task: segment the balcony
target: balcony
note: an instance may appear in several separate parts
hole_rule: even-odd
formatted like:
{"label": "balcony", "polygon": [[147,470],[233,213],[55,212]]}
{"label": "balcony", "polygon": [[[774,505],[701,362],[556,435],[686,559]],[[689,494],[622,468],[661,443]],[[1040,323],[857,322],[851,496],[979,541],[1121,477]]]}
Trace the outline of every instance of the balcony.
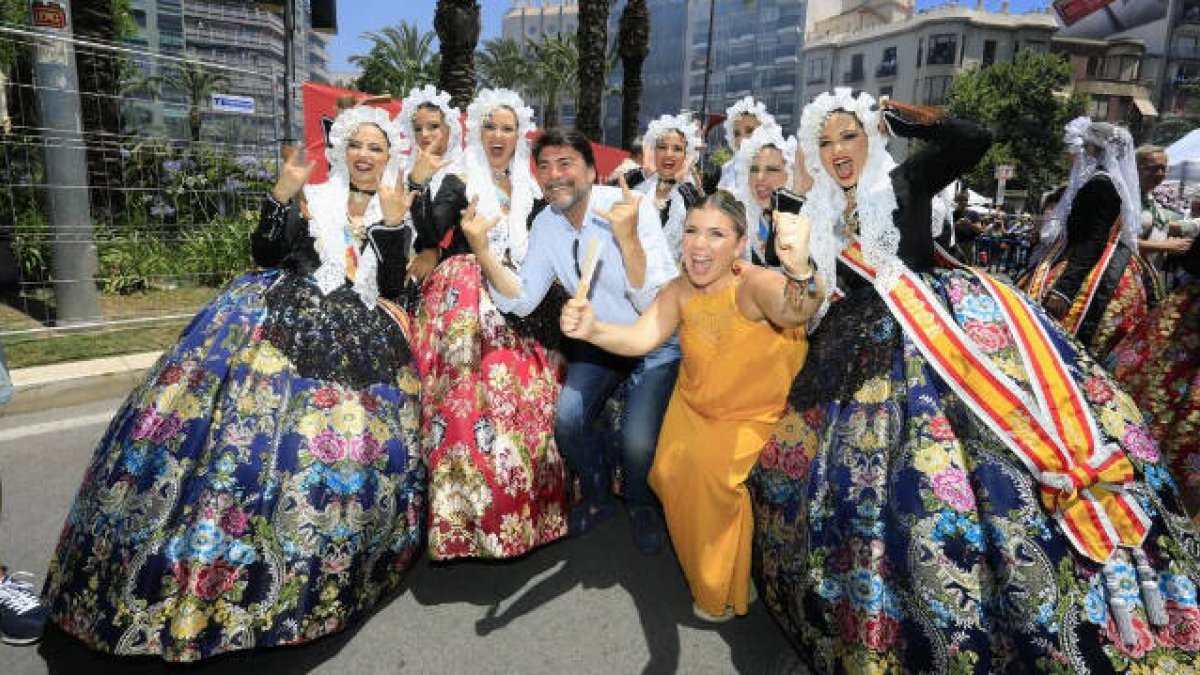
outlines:
{"label": "balcony", "polygon": [[897,72],[897,63],[893,61],[891,62],[884,62],[879,64],[875,72],[875,78],[883,78],[894,77]]}

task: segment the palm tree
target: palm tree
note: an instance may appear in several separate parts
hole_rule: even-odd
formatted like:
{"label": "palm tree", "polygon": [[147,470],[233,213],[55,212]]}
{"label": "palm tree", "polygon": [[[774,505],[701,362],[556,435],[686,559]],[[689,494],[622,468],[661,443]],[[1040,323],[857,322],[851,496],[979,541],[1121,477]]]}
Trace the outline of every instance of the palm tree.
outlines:
{"label": "palm tree", "polygon": [[606,80],[605,65],[605,55],[607,44],[607,26],[609,11],[609,0],[580,0],[578,7],[579,19],[577,30],[578,56],[578,112],[575,126],[590,139],[598,142],[602,136],[601,117],[601,101]]}
{"label": "palm tree", "polygon": [[188,61],[166,69],[164,74],[149,78],[150,82],[155,85],[161,97],[163,90],[181,93],[188,106],[188,114],[191,142],[196,143],[200,142],[203,119],[203,108],[209,101],[213,92],[229,82],[225,75],[211,70],[201,63]]}
{"label": "palm tree", "polygon": [[450,94],[452,105],[465,109],[475,94],[476,82],[474,55],[481,27],[480,7],[476,0],[438,0],[435,11],[434,24],[440,43],[441,67],[439,78],[439,87]]}
{"label": "palm tree", "polygon": [[553,37],[548,37],[537,43],[529,42],[530,56],[533,62],[534,74],[532,81],[532,92],[543,104],[542,126],[546,128],[557,125],[561,92],[574,90],[577,83],[579,54],[575,36],[558,35]]}
{"label": "palm tree", "polygon": [[622,65],[623,85],[621,145],[626,149],[630,148],[637,137],[643,85],[642,80],[642,68],[649,51],[650,17],[646,0],[628,0],[619,20],[617,46]]}
{"label": "palm tree", "polygon": [[515,40],[508,38],[486,40],[482,49],[476,56],[478,73],[482,87],[505,88],[520,91],[528,86],[532,77],[532,70],[531,62],[523,52],[519,43]]}
{"label": "palm tree", "polygon": [[433,42],[436,36],[432,31],[421,31],[415,23],[402,22],[397,26],[384,27],[380,32],[367,32],[362,35],[374,43],[367,55],[350,56],[350,62],[360,67],[362,73],[355,83],[355,87],[362,91],[380,94],[389,93],[402,96],[415,87],[420,87],[437,81],[440,58],[433,48]]}

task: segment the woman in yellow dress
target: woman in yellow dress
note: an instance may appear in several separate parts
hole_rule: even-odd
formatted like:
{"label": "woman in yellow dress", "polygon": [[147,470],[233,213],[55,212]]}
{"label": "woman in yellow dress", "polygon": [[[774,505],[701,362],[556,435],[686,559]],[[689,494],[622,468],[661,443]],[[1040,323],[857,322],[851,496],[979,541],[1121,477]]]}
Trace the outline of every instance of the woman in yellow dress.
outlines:
{"label": "woman in yellow dress", "polygon": [[719,191],[690,211],[683,229],[682,258],[685,275],[666,285],[634,326],[620,326],[596,321],[586,299],[570,300],[560,317],[564,335],[592,343],[616,355],[635,356],[646,354],[679,330],[683,357],[680,373],[662,426],[649,482],[662,502],[671,539],[693,595],[695,615],[708,621],[721,621],[746,613],[750,597],[750,557],[753,523],[750,500],[744,482],[786,404],[789,385],[803,363],[807,347],[802,326],[819,306],[824,286],[808,259],[808,220],[792,214],[779,214],[777,250],[783,269],[780,273],[743,262],[742,258],[747,241],[745,207],[729,192]]}

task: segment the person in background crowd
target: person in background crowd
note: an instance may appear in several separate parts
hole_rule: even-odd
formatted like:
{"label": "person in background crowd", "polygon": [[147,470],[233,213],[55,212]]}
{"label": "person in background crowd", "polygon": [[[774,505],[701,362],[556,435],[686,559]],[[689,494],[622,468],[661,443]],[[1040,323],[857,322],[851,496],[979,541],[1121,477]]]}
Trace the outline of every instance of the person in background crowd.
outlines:
{"label": "person in background crowd", "polygon": [[1188,250],[1192,241],[1200,232],[1200,220],[1184,218],[1179,214],[1164,209],[1157,202],[1152,193],[1165,179],[1168,167],[1168,155],[1163,147],[1151,145],[1142,145],[1135,152],[1141,203],[1141,212],[1138,250],[1155,268],[1165,289],[1170,291],[1175,285],[1175,257]]}
{"label": "person in background crowd", "polygon": [[422,543],[427,477],[418,451],[419,393],[404,311],[389,302],[403,287],[411,232],[402,225],[408,208],[399,131],[383,109],[357,105],[339,113],[330,130],[329,179],[321,184],[306,185],[313,164],[291,153],[263,204],[260,222],[250,241],[255,261],[268,269],[238,277],[200,311],[120,408],[95,452],[61,534],[44,590],[52,622],[93,649],[121,655],[155,655],[169,661],[196,661],[232,651],[303,643],[353,626],[399,586]]}
{"label": "person in background crowd", "polygon": [[[595,160],[587,138],[575,130],[549,129],[535,143],[533,153],[538,179],[549,206],[534,219],[525,263],[516,271],[504,266],[487,245],[490,223],[478,217],[464,221],[466,233],[499,308],[523,317],[540,305],[556,279],[571,296],[584,286],[599,319],[614,324],[632,325],[651,304],[661,287],[677,275],[675,257],[671,254],[654,203],[629,189],[621,176],[619,188],[595,185]],[[645,555],[659,552],[664,542],[663,524],[647,479],[667,402],[679,369],[678,341],[671,341],[639,359],[617,356],[580,341],[567,340],[562,347],[568,361],[566,380],[559,397],[555,421],[555,437],[569,464],[580,479],[582,501],[570,511],[570,532],[582,535],[617,512],[609,481],[611,474],[604,437],[595,427],[606,401],[617,387],[628,379],[628,391],[620,422],[620,451],[624,477],[623,491],[632,521],[635,547]]]}
{"label": "person in background crowd", "polygon": [[[40,600],[33,585],[29,580],[34,576],[27,572],[9,571],[7,567],[0,566],[0,641],[13,645],[28,645],[40,641],[49,610]],[[20,286],[20,266],[13,248],[13,224],[0,222],[0,295],[16,292]],[[15,393],[2,345],[0,345],[0,407],[8,402]]]}
{"label": "person in background crowd", "polygon": [[1161,297],[1161,286],[1153,268],[1138,254],[1138,238],[1141,227],[1141,203],[1137,196],[1138,180],[1131,137],[1125,129],[1079,116],[1065,127],[1068,151],[1076,156],[1059,215],[1066,228],[1052,251],[1046,254],[1033,274],[1027,291],[1099,360],[1103,359],[1117,342],[1137,326]]}
{"label": "person in background crowd", "polygon": [[422,283],[429,277],[439,260],[439,241],[423,241],[416,231],[413,214],[420,212],[424,223],[431,219],[430,210],[447,176],[461,173],[462,139],[461,112],[451,105],[449,95],[430,86],[412,89],[402,103],[398,124],[402,134],[412,143],[412,150],[406,162],[408,189],[414,198],[407,222],[414,230],[414,254],[410,259],[408,273],[418,283]]}
{"label": "person in background crowd", "polygon": [[726,143],[736,156],[720,167],[720,176],[716,188],[734,192],[741,179],[736,159],[742,143],[752,135],[758,128],[775,129],[782,137],[782,129],[762,103],[747,95],[726,109],[723,125]]}
{"label": "person in background crowd", "polygon": [[790,188],[794,182],[794,162],[797,155],[795,139],[784,140],[777,127],[762,126],[755,130],[749,138],[743,139],[733,164],[735,175],[739,176],[732,192],[744,205],[748,227],[747,242],[744,252],[748,261],[760,266],[777,265],[773,250],[772,196],[778,188]]}
{"label": "person in background crowd", "polygon": [[643,148],[641,139],[635,138],[631,143],[629,150],[629,155],[620,162],[611,172],[605,180],[606,183],[615,185],[619,177],[641,169],[643,165]]}
{"label": "person in background crowd", "polygon": [[[1200,538],[1186,520],[1139,411],[1101,368],[1028,298],[978,269],[936,267],[929,198],[982,159],[991,141],[986,128],[931,109],[888,101],[877,111],[870,96],[840,89],[819,96],[804,109],[798,134],[815,180],[802,213],[812,220],[811,255],[827,285],[827,302],[809,324],[809,354],[789,394],[789,402],[747,483],[754,501],[756,570],[762,599],[815,672],[934,672],[991,673],[1061,669],[1113,674],[1135,665],[1146,672],[1166,672],[1197,661],[1200,640],[1178,640],[1178,625],[1200,626],[1194,585],[1200,577],[1193,554]],[[894,134],[922,140],[922,150],[896,166],[888,155],[879,128],[881,114]]]}
{"label": "person in background crowd", "polygon": [[968,208],[969,196],[969,190],[963,189],[955,195],[954,200],[955,206],[951,215],[955,237],[956,246],[963,262],[973,265],[976,261],[975,242],[978,236],[984,234],[985,228],[978,213]]}
{"label": "person in background crowd", "polygon": [[424,285],[415,328],[414,351],[422,379],[422,444],[429,470],[429,556],[436,561],[463,557],[510,558],[562,537],[567,533],[566,470],[554,437],[554,412],[559,390],[557,371],[546,346],[553,338],[530,322],[504,316],[485,285],[482,270],[464,231],[466,214],[495,223],[487,235],[486,250],[510,270],[520,269],[526,256],[529,224],[541,193],[529,169],[529,135],[534,129],[531,110],[514,91],[484,88],[468,107],[465,176],[447,176],[429,208],[413,213],[421,241],[435,243],[440,261]]}

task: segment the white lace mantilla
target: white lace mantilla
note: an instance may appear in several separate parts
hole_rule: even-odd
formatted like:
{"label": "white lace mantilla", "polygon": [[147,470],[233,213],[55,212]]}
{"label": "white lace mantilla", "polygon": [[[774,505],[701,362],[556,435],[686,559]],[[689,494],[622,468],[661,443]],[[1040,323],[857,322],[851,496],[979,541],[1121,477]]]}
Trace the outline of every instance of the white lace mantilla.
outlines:
{"label": "white lace mantilla", "polygon": [[[348,217],[346,206],[349,196],[348,186],[327,182],[322,184],[305,186],[304,191],[310,216],[308,230],[314,241],[314,245],[321,264],[313,274],[319,290],[326,295],[338,288],[346,282],[347,272],[346,258]],[[365,246],[360,254],[353,289],[367,307],[374,308],[378,301],[378,289],[377,280],[378,260],[373,247]],[[375,223],[383,220],[378,196],[373,196],[364,214],[364,223]]]}

